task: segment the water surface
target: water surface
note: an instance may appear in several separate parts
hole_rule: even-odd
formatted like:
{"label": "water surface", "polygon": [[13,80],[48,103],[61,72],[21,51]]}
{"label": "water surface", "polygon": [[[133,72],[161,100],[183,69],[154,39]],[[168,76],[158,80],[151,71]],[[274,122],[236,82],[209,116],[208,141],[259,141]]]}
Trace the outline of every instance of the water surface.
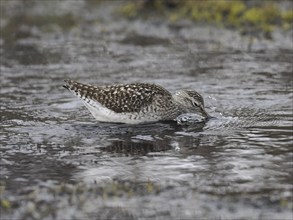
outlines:
{"label": "water surface", "polygon": [[[111,7],[107,5],[102,8],[83,1],[56,3],[35,3],[31,5],[12,2],[6,6],[1,25],[4,31],[1,35],[1,86],[0,90],[1,114],[0,142],[1,160],[1,219],[124,219],[150,218],[159,219],[232,219],[292,219],[292,213],[292,57],[292,43],[286,33],[276,35],[274,41],[255,40],[251,47],[250,40],[234,32],[213,27],[201,27],[189,22],[183,22],[176,25],[158,20],[140,21],[128,21],[109,16]],[[64,78],[97,85],[137,82],[158,83],[173,92],[179,89],[192,89],[201,93],[205,100],[207,110],[214,118],[204,123],[195,123],[188,125],[161,122],[142,125],[109,124],[96,122],[79,100],[62,87]]]}

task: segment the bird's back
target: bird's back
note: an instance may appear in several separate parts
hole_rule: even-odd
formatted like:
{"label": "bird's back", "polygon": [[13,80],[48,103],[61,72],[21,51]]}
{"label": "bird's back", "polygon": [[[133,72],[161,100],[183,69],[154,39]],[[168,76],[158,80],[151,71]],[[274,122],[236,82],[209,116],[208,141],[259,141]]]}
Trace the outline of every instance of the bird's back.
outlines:
{"label": "bird's back", "polygon": [[164,97],[164,99],[172,99],[172,96],[169,91],[158,85],[146,83],[121,84],[117,85],[103,86],[98,87],[86,84],[81,83],[71,80],[65,80],[66,84],[63,86],[82,99],[89,99],[94,100],[98,102],[102,105],[111,110],[117,113],[134,112],[139,112],[144,108],[152,103],[155,99],[159,98]]}

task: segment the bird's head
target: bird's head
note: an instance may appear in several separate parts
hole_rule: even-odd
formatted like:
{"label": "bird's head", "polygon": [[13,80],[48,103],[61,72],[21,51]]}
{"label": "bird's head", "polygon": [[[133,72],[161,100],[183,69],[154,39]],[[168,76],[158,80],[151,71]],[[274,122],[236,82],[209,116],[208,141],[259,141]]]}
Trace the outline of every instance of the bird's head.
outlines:
{"label": "bird's head", "polygon": [[202,97],[198,92],[190,90],[186,90],[182,91],[177,91],[173,96],[174,99],[180,107],[182,109],[183,113],[199,113],[206,118],[208,118],[210,117],[208,113],[205,111],[204,106],[204,101]]}

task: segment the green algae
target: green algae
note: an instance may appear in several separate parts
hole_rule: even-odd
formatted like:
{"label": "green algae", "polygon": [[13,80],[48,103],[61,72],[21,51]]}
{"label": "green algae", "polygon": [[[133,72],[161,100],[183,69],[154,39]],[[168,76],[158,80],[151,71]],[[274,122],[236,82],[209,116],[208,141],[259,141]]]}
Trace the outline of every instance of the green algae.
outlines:
{"label": "green algae", "polygon": [[9,201],[5,199],[1,200],[0,201],[1,207],[3,207],[5,209],[10,209],[11,205],[10,201]]}
{"label": "green algae", "polygon": [[282,28],[286,30],[292,29],[293,15],[292,7],[282,10],[280,6],[282,1],[277,2],[269,1],[250,1],[238,0],[230,1],[226,0],[216,1],[207,0],[199,1],[154,0],[149,0],[147,1],[130,1],[121,7],[120,12],[125,16],[129,18],[135,18],[142,16],[152,15],[156,13],[168,19],[172,22],[184,19],[189,19],[195,22],[203,24],[207,23],[221,27],[233,28],[239,30],[244,34],[253,34],[262,35],[267,38],[270,38],[271,33],[277,28]]}

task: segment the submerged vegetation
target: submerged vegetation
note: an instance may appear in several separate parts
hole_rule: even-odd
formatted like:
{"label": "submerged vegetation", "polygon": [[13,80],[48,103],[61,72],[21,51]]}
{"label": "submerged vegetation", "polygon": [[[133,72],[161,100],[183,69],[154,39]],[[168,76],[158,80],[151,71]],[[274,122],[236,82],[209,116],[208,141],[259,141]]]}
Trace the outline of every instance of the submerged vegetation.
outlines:
{"label": "submerged vegetation", "polygon": [[[106,184],[96,183],[90,184],[83,182],[73,184],[63,183],[56,185],[50,182],[42,186],[33,188],[28,188],[25,190],[20,189],[20,195],[16,197],[2,196],[0,192],[0,211],[3,215],[3,219],[8,219],[7,216],[12,216],[12,219],[20,219],[19,216],[24,216],[30,219],[37,219],[52,218],[53,215],[55,219],[85,219],[91,214],[95,214],[96,219],[118,219],[113,217],[114,216],[118,215],[124,219],[133,219],[130,211],[126,209],[115,209],[115,212],[109,212],[105,209],[109,208],[106,204],[112,201],[129,200],[138,196],[145,197],[162,193],[160,186],[151,181],[147,181],[143,183],[139,183],[131,181],[125,181],[113,180]],[[74,212],[73,214],[68,211],[74,208]],[[61,212],[60,210],[66,210]]]}
{"label": "submerged vegetation", "polygon": [[[293,3],[290,1],[252,1],[236,0],[232,1],[226,0],[217,1],[205,0],[200,1],[194,0],[187,1],[173,0],[155,0],[133,1],[129,0],[121,9],[122,14],[129,18],[136,18],[140,16],[149,16],[155,13],[163,16],[174,22],[184,19],[189,19],[195,22],[212,24],[222,27],[234,28],[240,30],[242,34],[256,34],[260,33],[267,38],[271,38],[271,32],[278,28],[285,30],[288,30],[292,28],[293,20]],[[285,5],[282,10],[281,4]]]}

